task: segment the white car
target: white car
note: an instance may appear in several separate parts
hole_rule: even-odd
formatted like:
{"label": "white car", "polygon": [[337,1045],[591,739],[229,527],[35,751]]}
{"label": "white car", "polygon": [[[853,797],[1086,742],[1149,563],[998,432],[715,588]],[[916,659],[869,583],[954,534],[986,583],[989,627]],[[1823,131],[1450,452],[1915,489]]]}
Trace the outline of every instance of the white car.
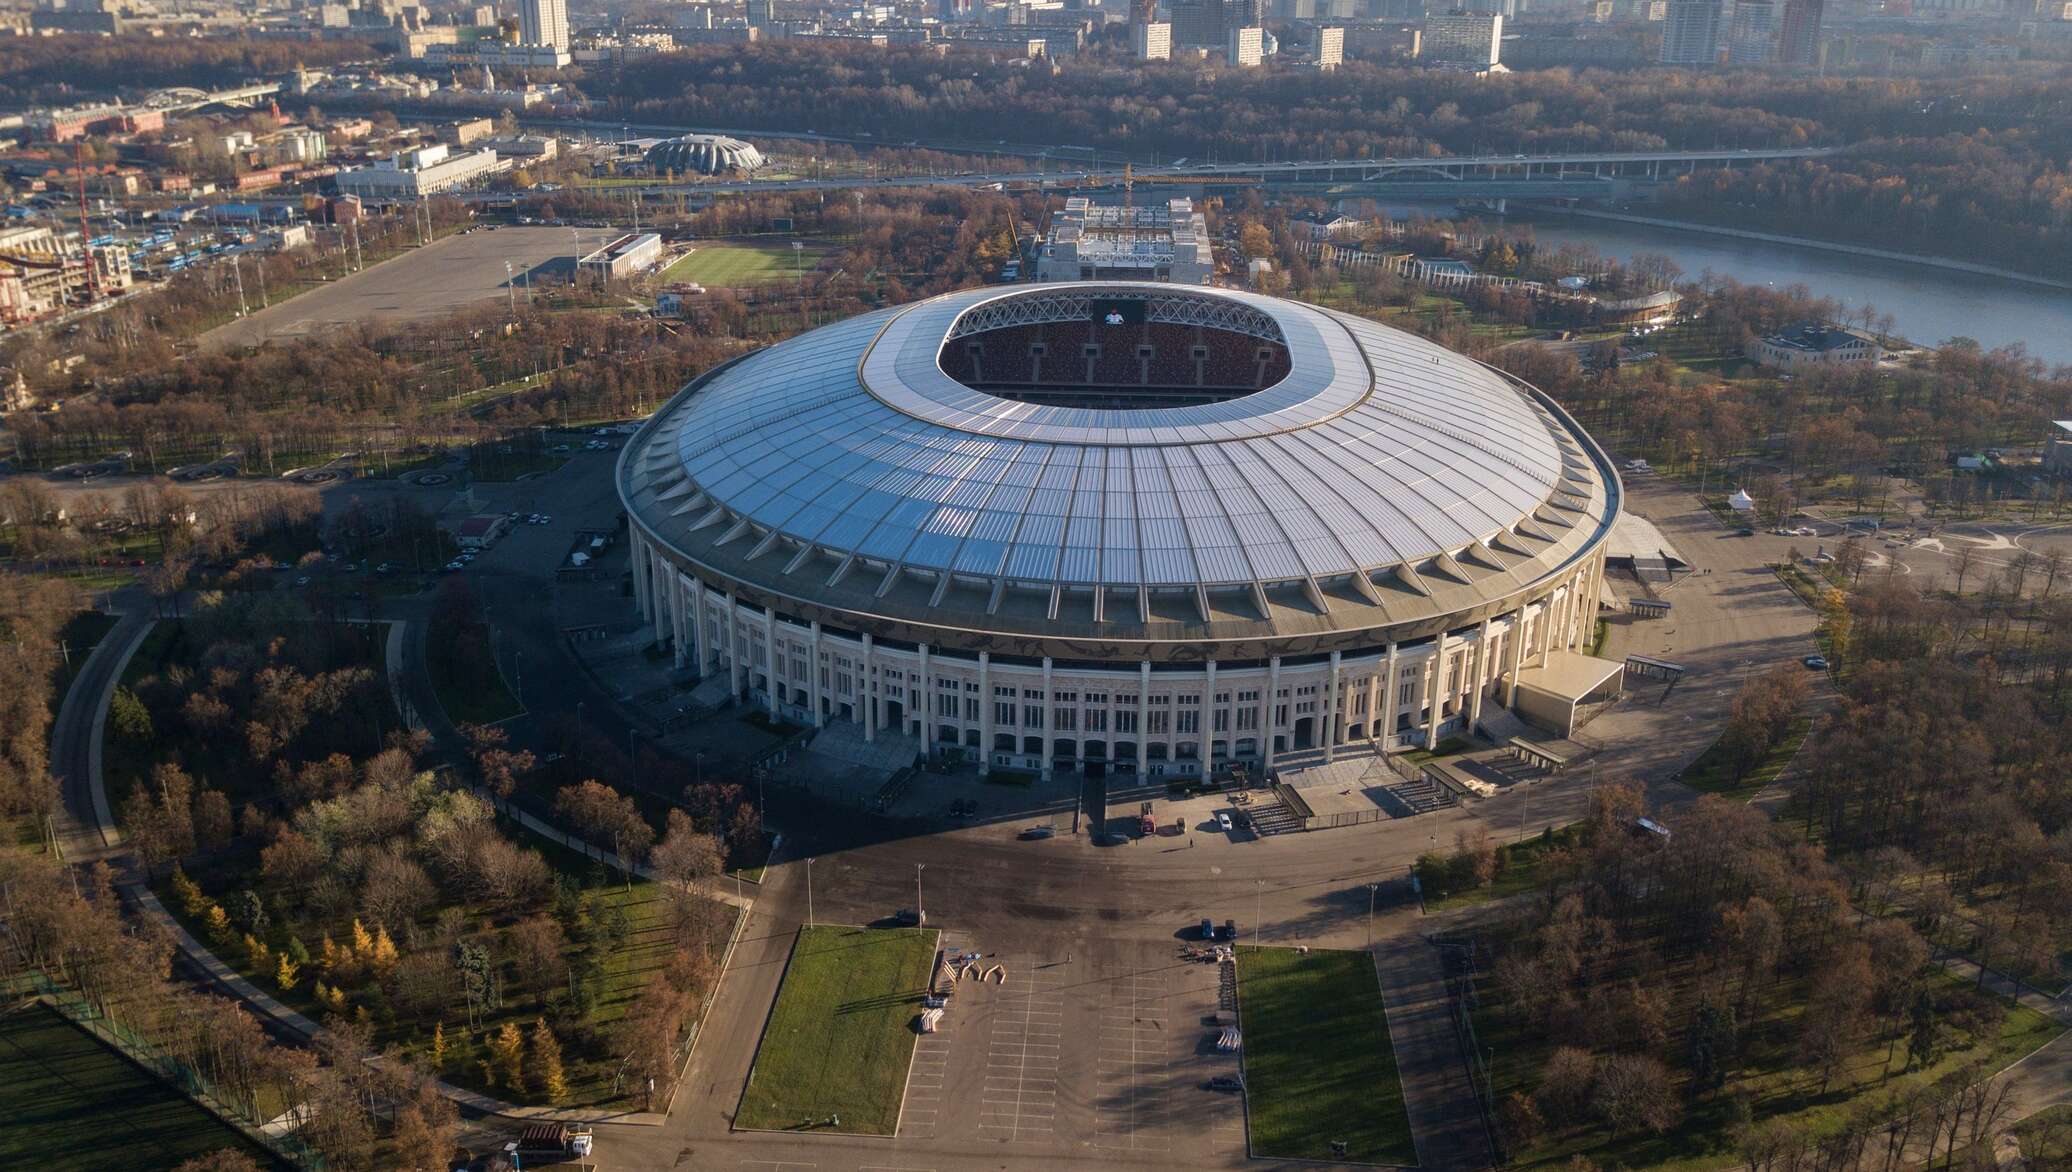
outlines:
{"label": "white car", "polygon": [[465,568],[465,563],[458,560],[448,562],[444,568],[448,572],[461,570]]}
{"label": "white car", "polygon": [[1234,831],[1233,820],[1228,812],[1219,811],[1216,815],[1216,819],[1220,829],[1226,832]]}

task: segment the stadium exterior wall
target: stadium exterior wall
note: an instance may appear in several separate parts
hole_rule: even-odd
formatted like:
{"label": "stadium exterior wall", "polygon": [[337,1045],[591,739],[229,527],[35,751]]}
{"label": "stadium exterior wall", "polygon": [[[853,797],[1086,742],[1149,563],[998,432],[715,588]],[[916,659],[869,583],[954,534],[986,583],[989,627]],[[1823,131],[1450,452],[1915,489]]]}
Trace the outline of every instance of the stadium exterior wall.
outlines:
{"label": "stadium exterior wall", "polygon": [[[670,641],[678,666],[729,674],[731,693],[779,718],[816,727],[841,719],[860,724],[868,741],[888,732],[913,737],[931,753],[953,748],[989,767],[1052,772],[1098,762],[1112,773],[1178,781],[1237,762],[1264,771],[1288,753],[1426,749],[1479,723],[1485,703],[1511,704],[1517,673],[1557,649],[1583,650],[1592,636],[1606,560],[1601,538],[1549,574],[1502,599],[1432,620],[1356,631],[1235,641],[1034,639],[840,610],[734,579],[696,561],[655,534],[636,512],[629,512],[633,584],[639,609],[658,640]],[[1616,494],[1617,472],[1564,412],[1536,390],[1530,392],[1579,436]]]}

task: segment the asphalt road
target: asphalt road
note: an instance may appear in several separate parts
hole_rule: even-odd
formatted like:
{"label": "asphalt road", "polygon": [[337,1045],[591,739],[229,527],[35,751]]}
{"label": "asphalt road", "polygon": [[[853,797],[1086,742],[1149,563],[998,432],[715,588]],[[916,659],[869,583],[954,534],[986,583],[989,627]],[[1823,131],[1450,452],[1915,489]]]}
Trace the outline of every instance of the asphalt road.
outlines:
{"label": "asphalt road", "polygon": [[212,330],[200,338],[203,346],[221,348],[255,345],[267,340],[311,336],[340,325],[384,319],[404,320],[431,317],[492,299],[505,297],[514,277],[522,299],[526,274],[539,281],[564,280],[576,250],[591,251],[617,234],[614,229],[529,226],[507,226],[494,229],[478,228],[405,253]]}

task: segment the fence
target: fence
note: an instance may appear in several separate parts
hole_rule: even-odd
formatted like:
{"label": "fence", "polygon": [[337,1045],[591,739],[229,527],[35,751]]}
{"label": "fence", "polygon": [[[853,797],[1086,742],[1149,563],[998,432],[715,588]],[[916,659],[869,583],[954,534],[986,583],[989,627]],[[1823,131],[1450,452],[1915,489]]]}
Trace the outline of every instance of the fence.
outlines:
{"label": "fence", "polygon": [[1499,1165],[1508,1162],[1501,1136],[1494,1124],[1493,1052],[1482,1047],[1473,1017],[1473,1009],[1479,1004],[1477,946],[1475,940],[1431,937],[1428,942],[1441,951],[1449,1010],[1494,1159]]}
{"label": "fence", "polygon": [[218,1091],[200,1072],[98,1010],[74,991],[58,984],[39,972],[28,972],[0,981],[0,993],[9,998],[34,997],[78,1027],[187,1096],[191,1100],[292,1167],[313,1172],[323,1172],[327,1164],[321,1154],[291,1134],[270,1132],[250,1104],[242,1104]]}

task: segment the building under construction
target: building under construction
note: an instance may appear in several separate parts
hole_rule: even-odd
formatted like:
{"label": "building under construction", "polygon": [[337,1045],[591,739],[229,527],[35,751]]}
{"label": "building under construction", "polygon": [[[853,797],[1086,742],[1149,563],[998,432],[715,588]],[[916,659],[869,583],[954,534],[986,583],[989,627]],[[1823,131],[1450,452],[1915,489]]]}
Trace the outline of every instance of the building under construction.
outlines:
{"label": "building under construction", "polygon": [[1213,253],[1204,217],[1187,198],[1177,198],[1145,206],[1096,205],[1087,197],[1073,197],[1052,221],[1050,233],[1038,252],[1035,276],[1038,282],[1104,280],[1154,281],[1196,285],[1209,284],[1214,272]]}
{"label": "building under construction", "polygon": [[95,247],[74,241],[70,247],[50,227],[20,226],[0,230],[0,324],[18,324],[49,315],[66,307],[109,296],[129,288],[132,282],[127,253],[119,246]]}

